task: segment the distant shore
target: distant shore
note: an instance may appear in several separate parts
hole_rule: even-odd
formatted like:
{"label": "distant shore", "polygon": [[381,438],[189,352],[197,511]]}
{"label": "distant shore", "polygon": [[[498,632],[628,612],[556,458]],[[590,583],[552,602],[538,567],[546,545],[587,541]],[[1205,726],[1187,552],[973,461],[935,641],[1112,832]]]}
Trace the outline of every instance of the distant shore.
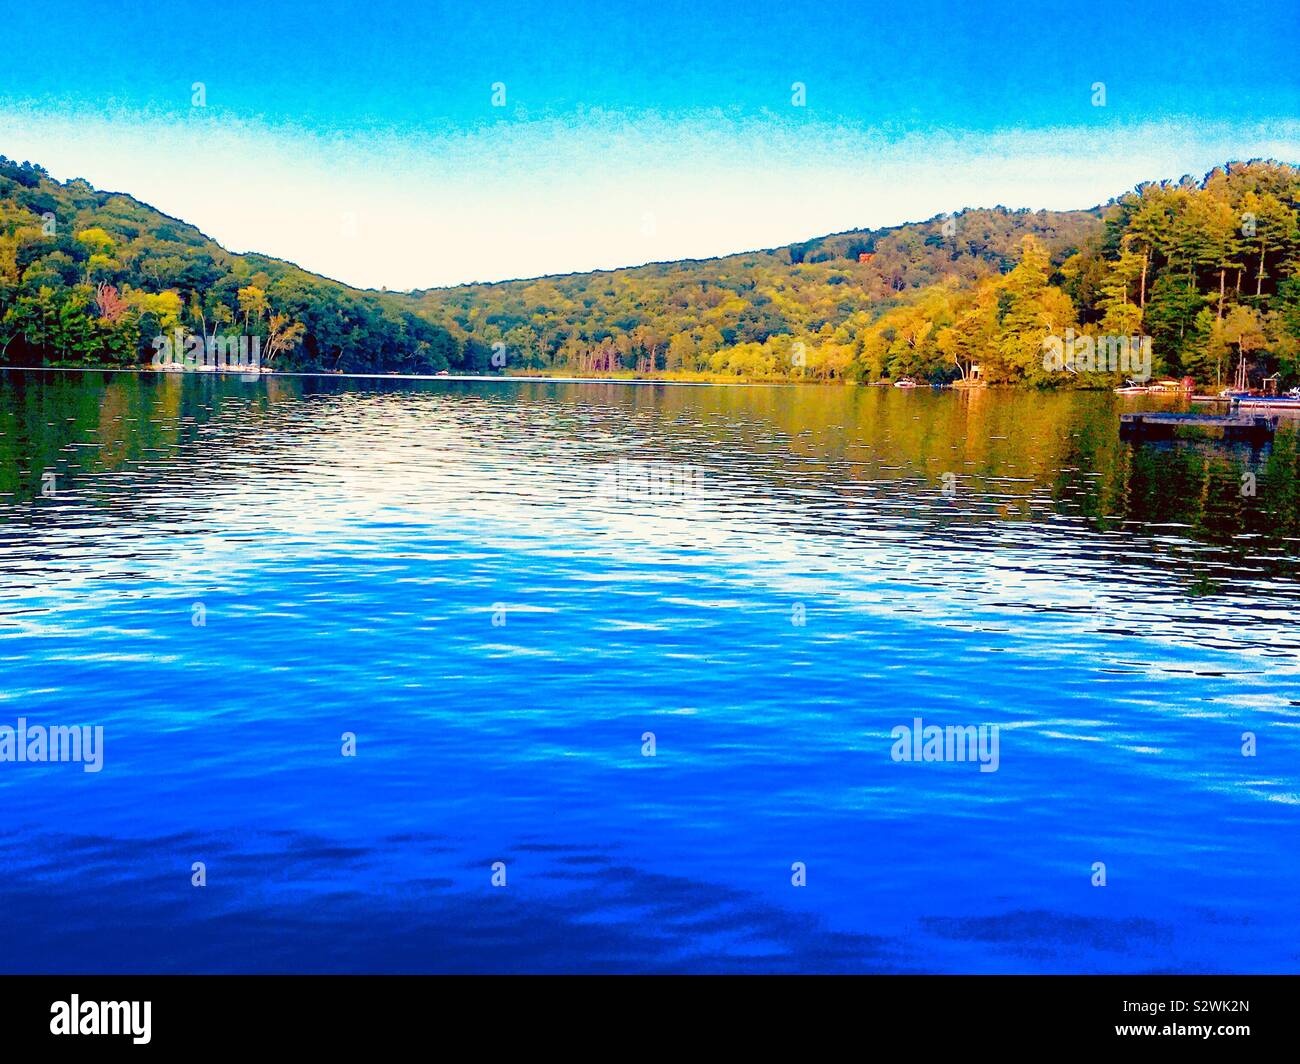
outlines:
{"label": "distant shore", "polygon": [[[420,374],[260,370],[253,374],[239,369],[175,372],[161,371],[149,366],[44,366],[0,365],[1,371],[96,373],[126,373],[147,376],[182,377],[238,377],[251,379],[269,378],[370,379],[420,381],[510,382],[535,382],[713,387],[777,387],[804,386],[866,388],[894,388],[894,381],[804,380],[793,378],[766,378],[760,379],[685,371],[646,377],[631,371],[614,372],[595,376],[576,376],[541,370],[524,373],[481,374]],[[1081,391],[1110,391],[1111,385],[1088,388],[1075,384],[1063,389],[1038,389],[1019,383],[990,384],[974,388],[960,387],[952,383],[940,384],[916,383],[909,391],[949,390],[961,392],[1056,390]]]}
{"label": "distant shore", "polygon": [[236,369],[178,373],[161,371],[148,367],[44,366],[0,365],[0,371],[80,373],[113,373],[174,378],[247,377],[250,381],[265,378],[376,379],[413,381],[534,382],[691,386],[705,387],[710,386],[771,387],[804,384],[839,384],[844,382],[803,382],[795,380],[749,380],[719,375],[711,379],[617,375],[586,377],[554,375],[548,373],[475,375],[471,374],[398,374],[261,370],[255,374]]}

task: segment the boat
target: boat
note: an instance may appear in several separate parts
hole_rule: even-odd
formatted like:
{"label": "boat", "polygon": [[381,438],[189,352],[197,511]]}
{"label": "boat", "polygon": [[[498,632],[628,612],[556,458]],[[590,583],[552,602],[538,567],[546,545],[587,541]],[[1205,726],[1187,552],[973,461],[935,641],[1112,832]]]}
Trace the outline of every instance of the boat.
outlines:
{"label": "boat", "polygon": [[1265,396],[1250,396],[1234,398],[1232,404],[1235,408],[1243,410],[1295,410],[1300,411],[1300,395],[1294,395],[1289,393],[1285,395]]}
{"label": "boat", "polygon": [[1190,400],[1194,403],[1220,403],[1228,405],[1231,410],[1272,411],[1300,411],[1300,388],[1293,388],[1281,395],[1269,395],[1241,389],[1225,389],[1216,395],[1193,395]]}
{"label": "boat", "polygon": [[1145,394],[1160,390],[1157,388],[1139,384],[1131,380],[1126,380],[1124,385],[1114,389],[1115,394],[1120,395]]}
{"label": "boat", "polygon": [[895,388],[915,388],[919,386],[917,382],[911,378],[905,377],[893,383]]}

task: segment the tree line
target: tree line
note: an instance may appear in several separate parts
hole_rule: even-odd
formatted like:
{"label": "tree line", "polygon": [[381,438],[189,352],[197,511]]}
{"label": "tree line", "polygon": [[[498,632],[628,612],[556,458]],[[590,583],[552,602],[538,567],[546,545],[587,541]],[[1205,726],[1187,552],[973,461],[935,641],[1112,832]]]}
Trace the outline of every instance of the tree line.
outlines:
{"label": "tree line", "polygon": [[991,383],[1106,385],[1123,376],[1120,371],[1070,374],[1044,367],[1043,346],[1048,336],[1151,337],[1155,373],[1225,383],[1235,360],[1247,358],[1255,380],[1278,371],[1289,384],[1300,380],[1300,231],[1300,169],[1271,160],[1218,167],[1203,178],[1148,183],[1092,211],[971,210],[886,230],[845,233],[766,252],[608,272],[437,290],[421,294],[421,304],[455,335],[503,344],[521,367],[536,369],[678,371],[753,379],[886,380],[909,376],[939,384],[977,375]]}
{"label": "tree line", "polygon": [[1286,384],[1300,380],[1300,168],[1272,161],[1227,164],[1200,178],[1148,183],[1093,210],[1061,212],[977,208],[904,226],[837,234],[767,251],[610,271],[406,293],[359,291],[268,256],[231,254],[193,228],[125,196],[96,190],[84,181],[55,182],[41,167],[0,158],[0,363],[126,366],[148,363],[155,337],[179,331],[204,337],[259,336],[274,368],[331,372],[524,372],[678,374],[726,378],[873,382],[907,376],[939,383],[977,376],[991,383],[1103,385],[1118,373],[1062,372],[1045,367],[1042,344],[1047,336],[1150,336],[1157,374],[1225,383],[1238,363],[1247,362],[1254,379],[1278,372]]}
{"label": "tree line", "polygon": [[434,373],[450,369],[485,371],[490,368],[490,348],[454,339],[447,330],[415,311],[409,299],[392,294],[358,291],[267,256],[230,254],[196,229],[125,196],[97,191],[84,181],[55,182],[40,166],[0,158],[0,365],[135,366],[150,362],[157,338],[181,334],[208,339],[258,337],[264,363],[272,368],[317,371]]}

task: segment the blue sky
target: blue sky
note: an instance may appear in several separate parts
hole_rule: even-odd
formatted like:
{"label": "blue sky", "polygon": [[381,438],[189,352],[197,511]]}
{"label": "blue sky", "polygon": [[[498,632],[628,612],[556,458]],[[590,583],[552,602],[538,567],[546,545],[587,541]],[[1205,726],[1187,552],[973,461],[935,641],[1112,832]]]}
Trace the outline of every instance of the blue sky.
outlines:
{"label": "blue sky", "polygon": [[[57,178],[82,176],[193,222],[234,250],[262,250],[358,285],[403,288],[614,266],[768,246],[856,226],[890,224],[969,206],[1072,207],[1100,202],[1141,180],[1199,172],[1228,158],[1273,155],[1300,162],[1300,79],[1294,59],[1300,2],[1245,9],[1212,5],[918,3],[538,3],[178,3],[6,5],[7,63],[0,71],[0,154],[43,162]],[[806,85],[806,107],[792,105],[794,82]],[[205,107],[193,107],[193,83],[205,84]],[[495,83],[505,85],[505,107],[491,105]],[[1105,83],[1105,106],[1093,106],[1096,82]]]}

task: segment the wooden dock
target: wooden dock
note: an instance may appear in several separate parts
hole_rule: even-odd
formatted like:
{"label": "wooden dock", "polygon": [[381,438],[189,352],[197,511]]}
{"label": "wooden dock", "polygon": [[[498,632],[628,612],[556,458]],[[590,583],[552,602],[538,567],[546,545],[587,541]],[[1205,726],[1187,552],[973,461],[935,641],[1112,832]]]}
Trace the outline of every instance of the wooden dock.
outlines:
{"label": "wooden dock", "polygon": [[1224,416],[1190,413],[1143,412],[1121,414],[1120,434],[1122,438],[1149,439],[1166,439],[1174,437],[1181,428],[1221,433],[1225,440],[1267,441],[1274,437],[1278,422],[1278,417],[1255,414],[1231,414]]}

